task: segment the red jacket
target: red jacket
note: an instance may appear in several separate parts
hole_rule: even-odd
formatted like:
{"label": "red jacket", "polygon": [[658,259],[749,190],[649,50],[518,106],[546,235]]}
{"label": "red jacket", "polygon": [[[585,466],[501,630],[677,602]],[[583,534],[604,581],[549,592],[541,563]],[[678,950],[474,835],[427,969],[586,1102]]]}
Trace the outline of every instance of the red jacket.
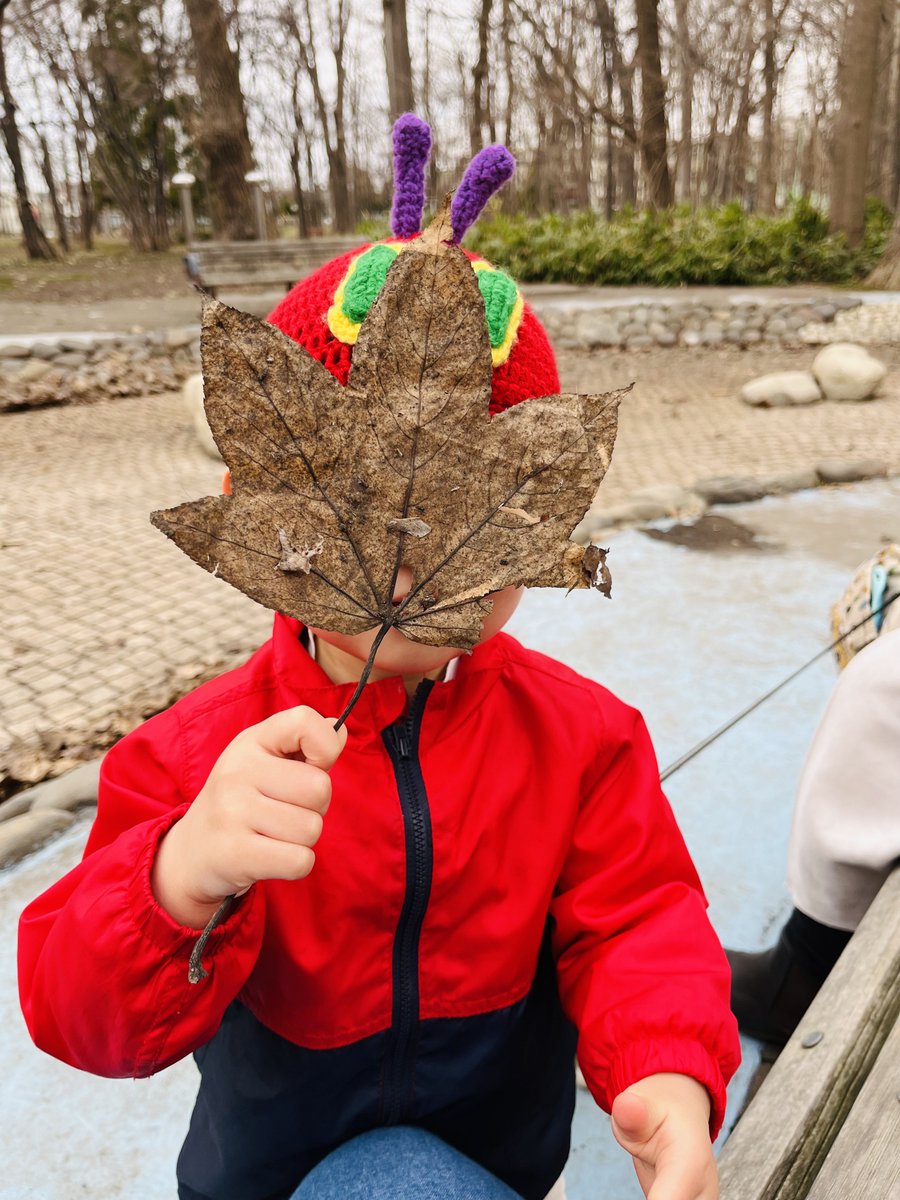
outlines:
{"label": "red jacket", "polygon": [[332,770],[333,796],[312,874],[303,882],[265,882],[252,888],[206,948],[209,979],[189,985],[186,966],[197,933],[174,922],[153,899],[148,874],[158,840],[197,794],[221,752],[238,732],[289,706],[305,703],[327,716],[341,711],[353,687],[333,684],[302,647],[299,623],[278,615],[272,638],[245,665],[205,685],[119,742],[103,762],[98,813],[82,863],[28,907],[20,926],[20,992],[28,1027],[38,1047],[77,1067],[106,1076],[146,1076],[197,1050],[204,1082],[179,1169],[180,1196],[224,1199],[289,1195],[303,1173],[345,1136],[380,1123],[413,1122],[435,1129],[529,1196],[552,1184],[568,1148],[568,1131],[548,1129],[549,1112],[571,1114],[571,1026],[585,1078],[603,1109],[624,1087],[653,1072],[681,1072],[701,1081],[713,1097],[713,1132],[722,1124],[726,1082],[740,1061],[725,958],[707,919],[701,887],[659,783],[656,759],[640,716],[597,684],[500,633],[462,660],[456,680],[420,688],[409,715],[399,677],[368,684],[350,718],[348,746]]}

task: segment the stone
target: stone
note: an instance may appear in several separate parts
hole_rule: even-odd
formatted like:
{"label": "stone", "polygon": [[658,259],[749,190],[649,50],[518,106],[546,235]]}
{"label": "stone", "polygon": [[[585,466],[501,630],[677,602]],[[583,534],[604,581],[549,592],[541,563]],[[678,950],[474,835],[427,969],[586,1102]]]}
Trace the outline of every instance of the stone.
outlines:
{"label": "stone", "polygon": [[647,328],[645,324],[632,321],[627,323],[622,327],[621,334],[626,341],[631,337],[640,336],[646,336],[647,332]]}
{"label": "stone", "polygon": [[700,335],[702,344],[711,345],[716,345],[721,344],[724,340],[724,332],[720,327],[712,325],[705,326]]}
{"label": "stone", "polygon": [[570,534],[570,540],[581,545],[587,545],[591,540],[592,531],[603,526],[605,518],[603,512],[589,511]]}
{"label": "stone", "polygon": [[69,369],[76,369],[84,366],[87,362],[87,354],[75,351],[64,351],[56,356],[54,363],[54,367]]}
{"label": "stone", "polygon": [[[32,344],[31,349],[31,358],[36,359],[45,360],[53,358],[56,355],[58,347],[53,343],[45,342],[37,342]],[[0,350],[0,354],[3,354],[2,350]]]}
{"label": "stone", "polygon": [[687,329],[682,333],[681,338],[682,343],[687,346],[692,347],[700,345],[703,336],[696,330]]}
{"label": "stone", "polygon": [[771,335],[783,335],[787,330],[787,324],[785,320],[780,317],[772,317],[766,324],[766,331]]}
{"label": "stone", "polygon": [[31,347],[16,343],[12,343],[4,345],[0,345],[0,358],[13,359],[29,358],[31,355]]}
{"label": "stone", "polygon": [[0,823],[30,810],[34,789],[27,789],[4,800],[0,805]]}
{"label": "stone", "polygon": [[762,407],[781,407],[805,405],[822,400],[822,394],[814,376],[810,372],[800,371],[788,371],[764,375],[747,383],[741,388],[740,398],[748,405]]}
{"label": "stone", "polygon": [[196,333],[195,329],[185,328],[171,328],[166,331],[165,340],[165,344],[169,349],[174,350],[183,347],[189,346],[196,337]]}
{"label": "stone", "polygon": [[709,504],[726,504],[752,502],[762,498],[767,493],[761,480],[747,477],[715,477],[697,481],[692,489]]}
{"label": "stone", "polygon": [[581,314],[576,323],[576,331],[578,342],[587,348],[593,348],[597,346],[617,346],[621,344],[622,337],[618,327],[614,321],[596,313],[588,311]]}
{"label": "stone", "polygon": [[783,494],[816,488],[820,481],[816,469],[810,468],[775,474],[762,478],[759,483],[765,488],[767,494]]}
{"label": "stone", "polygon": [[816,464],[816,471],[822,483],[827,484],[836,484],[854,482],[868,479],[885,477],[889,472],[888,464],[880,460],[859,460],[855,461],[833,460],[827,460]]}
{"label": "stone", "polygon": [[71,352],[87,354],[95,348],[96,342],[92,339],[85,339],[69,337],[64,337],[59,340],[58,345],[60,351],[65,352]]}
{"label": "stone", "polygon": [[[829,303],[823,303],[815,306],[815,312],[816,316],[820,321],[825,322],[833,321],[837,310],[833,304]],[[814,316],[811,320],[817,319]]]}
{"label": "stone", "polygon": [[677,336],[675,332],[664,324],[653,321],[648,328],[648,335],[658,344],[664,346],[669,346],[674,345],[677,341]]}
{"label": "stone", "polygon": [[635,490],[628,498],[628,504],[645,503],[649,505],[658,505],[661,509],[660,516],[674,516],[700,514],[706,509],[706,503],[700,495],[675,483],[660,483]]}
{"label": "stone", "polygon": [[28,791],[32,793],[31,811],[57,810],[71,812],[83,806],[96,803],[101,759],[98,758],[75,768]]}
{"label": "stone", "polygon": [[744,332],[743,338],[744,344],[754,344],[760,342],[762,339],[762,332],[757,328],[748,327]]}
{"label": "stone", "polygon": [[55,834],[68,828],[74,820],[72,813],[51,809],[45,809],[38,812],[28,811],[0,823],[0,868],[11,865],[42,845]]}
{"label": "stone", "polygon": [[202,374],[193,374],[185,380],[182,391],[183,401],[190,415],[197,437],[204,452],[212,458],[221,461],[219,452],[207,422],[203,401],[203,385]]}
{"label": "stone", "polygon": [[646,334],[639,334],[628,337],[626,341],[626,346],[633,349],[650,347],[654,345],[654,339]]}
{"label": "stone", "polygon": [[33,358],[28,360],[16,376],[17,381],[21,383],[27,383],[34,382],[42,378],[51,371],[52,367],[49,361]]}
{"label": "stone", "polygon": [[837,342],[822,349],[814,359],[812,370],[826,398],[833,401],[857,402],[871,398],[887,373],[887,367],[862,347],[853,343]]}

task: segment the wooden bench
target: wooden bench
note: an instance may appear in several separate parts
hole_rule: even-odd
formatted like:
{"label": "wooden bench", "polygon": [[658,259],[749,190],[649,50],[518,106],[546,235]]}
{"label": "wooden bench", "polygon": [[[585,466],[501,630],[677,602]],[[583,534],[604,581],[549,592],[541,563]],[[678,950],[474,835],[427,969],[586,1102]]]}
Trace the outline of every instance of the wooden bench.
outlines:
{"label": "wooden bench", "polygon": [[900,1196],[900,899],[900,869],[888,878],[816,999],[728,1138],[720,1159],[721,1200],[888,1200]]}
{"label": "wooden bench", "polygon": [[213,242],[191,244],[185,256],[185,265],[189,278],[216,296],[219,288],[235,286],[280,286],[287,290],[295,283],[331,259],[354,249],[366,240],[357,235],[319,237],[296,241],[255,241],[219,243]]}

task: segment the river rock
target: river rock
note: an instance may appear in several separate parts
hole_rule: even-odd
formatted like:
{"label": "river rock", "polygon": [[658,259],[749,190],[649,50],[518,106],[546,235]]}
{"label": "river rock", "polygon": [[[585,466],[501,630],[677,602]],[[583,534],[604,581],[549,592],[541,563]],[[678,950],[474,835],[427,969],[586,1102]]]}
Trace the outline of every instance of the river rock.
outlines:
{"label": "river rock", "polygon": [[[706,507],[704,499],[695,492],[674,483],[662,483],[641,488],[631,493],[627,502],[634,505],[643,504],[648,507],[654,505],[659,509],[657,516],[661,517],[700,514]],[[654,519],[646,517],[642,519]]]}
{"label": "river rock", "polygon": [[16,375],[17,382],[24,383],[28,383],[35,382],[42,378],[50,372],[52,368],[50,362],[45,360],[34,358],[30,358]]}
{"label": "river rock", "polygon": [[870,354],[864,347],[851,343],[836,342],[822,349],[814,360],[812,370],[826,398],[830,400],[854,402],[871,398],[887,373],[886,366]]}
{"label": "river rock", "polygon": [[751,502],[760,499],[767,493],[762,480],[746,477],[734,477],[726,476],[700,480],[695,483],[693,490],[709,504],[725,504]]}
{"label": "river rock", "polygon": [[8,359],[17,359],[30,357],[31,353],[31,348],[25,345],[16,343],[11,343],[6,345],[0,346],[0,357]]}
{"label": "river rock", "polygon": [[834,460],[827,460],[817,464],[816,470],[821,481],[827,484],[834,484],[854,482],[874,478],[880,478],[888,475],[888,464],[880,460],[858,460],[854,461]]}
{"label": "river rock", "polygon": [[765,375],[746,383],[741,390],[740,397],[747,405],[763,407],[779,407],[803,405],[813,403],[822,399],[822,394],[815,377],[810,372],[800,371],[789,371]]}
{"label": "river rock", "polygon": [[75,768],[28,791],[34,795],[30,811],[58,810],[65,811],[74,811],[83,806],[96,803],[101,759],[98,758]]}
{"label": "river rock", "polygon": [[614,320],[600,316],[593,312],[587,311],[578,318],[576,326],[577,339],[580,344],[587,348],[594,348],[598,346],[619,346],[622,339],[620,331]]}
{"label": "river rock", "polygon": [[41,811],[28,811],[0,823],[0,868],[11,865],[42,845],[53,835],[66,829],[72,824],[74,818],[71,813],[52,809],[45,809]]}
{"label": "river rock", "polygon": [[220,460],[220,455],[207,421],[203,401],[204,396],[202,374],[193,374],[185,380],[182,391],[183,400],[191,417],[193,425],[202,449],[212,458]]}

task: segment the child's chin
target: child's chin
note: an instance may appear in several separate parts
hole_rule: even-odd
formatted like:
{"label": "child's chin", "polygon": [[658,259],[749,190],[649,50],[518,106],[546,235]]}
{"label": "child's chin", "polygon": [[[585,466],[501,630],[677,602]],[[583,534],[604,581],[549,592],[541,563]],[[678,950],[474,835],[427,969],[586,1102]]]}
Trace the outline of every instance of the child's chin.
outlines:
{"label": "child's chin", "polygon": [[[391,630],[383,642],[376,657],[375,665],[380,670],[399,675],[425,675],[441,668],[463,651],[450,647],[435,647],[414,642],[397,630]],[[365,659],[369,648],[360,656]]]}

